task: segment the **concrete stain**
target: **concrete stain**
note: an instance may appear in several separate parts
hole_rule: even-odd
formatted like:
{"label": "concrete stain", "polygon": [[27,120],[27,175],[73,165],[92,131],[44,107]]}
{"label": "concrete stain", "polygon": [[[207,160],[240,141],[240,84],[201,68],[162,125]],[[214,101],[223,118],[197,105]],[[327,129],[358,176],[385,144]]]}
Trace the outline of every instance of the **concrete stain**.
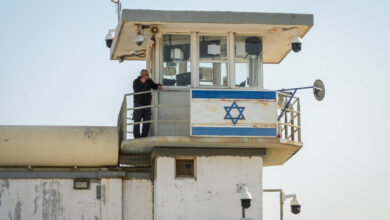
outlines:
{"label": "concrete stain", "polygon": [[2,197],[6,189],[7,190],[8,190],[10,185],[9,182],[9,180],[7,179],[3,179],[5,180],[0,180],[0,208],[2,204]]}
{"label": "concrete stain", "polygon": [[95,216],[94,219],[97,220],[98,220],[98,216]]}
{"label": "concrete stain", "polygon": [[2,204],[2,199],[3,191],[5,190],[1,189],[0,190],[0,208]]}
{"label": "concrete stain", "polygon": [[95,132],[91,129],[86,129],[84,132],[84,136],[85,136],[89,139],[93,137],[94,133]]}
{"label": "concrete stain", "polygon": [[34,214],[36,214],[38,209],[38,202],[37,204],[39,197],[40,196],[36,196],[34,200]]}
{"label": "concrete stain", "polygon": [[50,181],[49,180],[49,184],[46,180],[43,184],[43,188],[42,193],[43,197],[42,210],[42,219],[46,220],[47,219],[59,219],[63,217],[64,211],[63,202],[62,197],[60,191],[60,185],[58,182]]}
{"label": "concrete stain", "polygon": [[107,130],[104,128],[96,128],[90,129],[92,128],[88,128],[84,130],[84,136],[88,138],[88,139],[92,139],[92,140],[104,133]]}
{"label": "concrete stain", "polygon": [[6,179],[5,180],[4,179],[0,185],[3,189],[4,186],[4,188],[9,189],[10,183],[9,185],[9,181],[10,180]]}
{"label": "concrete stain", "polygon": [[13,219],[16,220],[21,220],[22,218],[21,219],[22,206],[22,202],[20,201],[18,201],[15,207],[14,212]]}

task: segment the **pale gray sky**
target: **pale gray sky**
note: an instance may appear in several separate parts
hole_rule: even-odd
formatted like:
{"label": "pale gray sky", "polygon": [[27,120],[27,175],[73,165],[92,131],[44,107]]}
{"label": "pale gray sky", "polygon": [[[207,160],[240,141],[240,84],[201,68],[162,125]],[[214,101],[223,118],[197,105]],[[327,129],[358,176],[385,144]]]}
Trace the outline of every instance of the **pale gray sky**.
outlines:
{"label": "pale gray sky", "polygon": [[[249,0],[232,1],[228,0],[168,1],[123,1],[123,8],[130,8],[178,10],[214,10],[302,13],[314,13],[314,26],[303,40],[303,50],[297,54],[291,53],[278,65],[265,65],[265,88],[272,89],[311,85],[315,79],[322,78],[328,91],[323,102],[316,102],[310,91],[302,91],[297,94],[301,99],[304,148],[283,166],[264,168],[264,188],[282,188],[288,193],[297,193],[302,206],[301,215],[293,216],[286,207],[284,219],[321,220],[371,219],[380,220],[390,219],[390,210],[387,206],[390,196],[390,163],[386,155],[390,155],[390,145],[386,138],[390,122],[390,106],[386,88],[390,82],[389,66],[390,36],[390,2],[385,0],[357,1],[301,1],[275,0],[271,1]],[[105,45],[104,38],[108,29],[117,25],[114,5],[108,0],[26,1],[3,1],[0,9],[0,125],[104,125],[115,126],[123,94],[131,91],[130,82],[144,65],[142,62],[118,62],[109,60],[109,52]],[[276,195],[265,197],[265,220],[278,220]]]}

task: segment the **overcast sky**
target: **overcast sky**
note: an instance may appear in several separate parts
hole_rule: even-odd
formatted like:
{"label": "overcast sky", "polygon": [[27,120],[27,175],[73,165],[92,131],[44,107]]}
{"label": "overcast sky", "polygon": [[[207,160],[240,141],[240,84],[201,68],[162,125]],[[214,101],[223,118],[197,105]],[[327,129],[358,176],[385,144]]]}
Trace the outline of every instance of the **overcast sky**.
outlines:
{"label": "overcast sky", "polygon": [[[390,2],[385,0],[357,1],[337,1],[245,0],[233,1],[229,0],[167,1],[124,1],[122,8],[180,10],[205,10],[304,13],[314,14],[314,26],[303,40],[303,49],[299,54],[291,53],[278,65],[264,65],[265,88],[272,89],[311,85],[315,79],[320,78],[324,81],[327,90],[325,100],[321,102],[316,102],[310,91],[301,91],[297,94],[301,99],[304,148],[284,165],[264,168],[264,188],[283,188],[286,193],[296,193],[303,206],[301,214],[293,217],[286,204],[285,219],[320,220],[365,220],[369,219],[382,220],[390,219],[389,203],[390,169],[390,145],[386,137],[390,131],[390,106],[387,91],[390,81],[389,65],[390,37]],[[118,113],[124,93],[131,91],[130,83],[145,64],[141,62],[118,62],[109,60],[109,51],[105,46],[104,38],[108,30],[116,25],[115,7],[110,0],[20,1],[1,1],[0,10],[0,125],[89,125],[116,126]],[[264,220],[278,220],[277,194],[265,196]]]}

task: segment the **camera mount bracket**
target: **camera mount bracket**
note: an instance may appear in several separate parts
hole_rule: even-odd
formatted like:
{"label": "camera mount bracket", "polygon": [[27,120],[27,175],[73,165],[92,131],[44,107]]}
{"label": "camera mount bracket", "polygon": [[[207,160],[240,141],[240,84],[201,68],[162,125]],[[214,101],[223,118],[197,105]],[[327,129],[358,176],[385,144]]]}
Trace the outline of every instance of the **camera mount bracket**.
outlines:
{"label": "camera mount bracket", "polygon": [[287,108],[290,104],[292,99],[298,90],[309,89],[313,89],[313,93],[315,98],[319,101],[323,100],[323,99],[325,95],[325,88],[323,83],[321,80],[317,79],[314,83],[313,86],[301,87],[285,89],[278,90],[278,92],[286,93],[287,94],[291,95],[288,101],[285,105],[282,111],[278,117],[278,121],[279,121],[285,112]]}

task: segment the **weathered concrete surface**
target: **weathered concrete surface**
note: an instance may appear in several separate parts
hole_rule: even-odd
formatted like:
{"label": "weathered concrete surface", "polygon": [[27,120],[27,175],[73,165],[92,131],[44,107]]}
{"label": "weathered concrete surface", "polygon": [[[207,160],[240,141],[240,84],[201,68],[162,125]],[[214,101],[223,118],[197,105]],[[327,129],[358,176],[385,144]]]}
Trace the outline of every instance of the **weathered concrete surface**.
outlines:
{"label": "weathered concrete surface", "polygon": [[0,179],[0,219],[20,220],[25,219],[33,220],[74,219],[96,220],[100,219],[100,200],[96,199],[96,186],[100,183],[96,182],[92,182],[89,190],[73,190],[73,179],[54,179],[50,180],[34,179]]}
{"label": "weathered concrete surface", "polygon": [[[73,179],[52,179],[48,180],[38,179],[0,179],[0,219],[21,220],[21,219],[36,220],[66,220],[70,219],[91,220],[97,220],[101,219],[108,220],[122,220],[122,179],[111,179],[91,180],[90,189],[73,189]],[[97,199],[97,186],[101,184],[101,199]]]}
{"label": "weathered concrete surface", "polygon": [[157,157],[156,162],[157,169],[154,184],[154,218],[161,220],[184,219],[188,220],[209,219],[214,219],[235,220],[241,217],[240,193],[237,193],[237,188],[236,184],[245,183],[253,197],[252,206],[246,212],[246,216],[254,220],[262,220],[262,157],[258,156],[248,157],[222,156],[214,157],[197,157],[196,162],[196,179],[190,178],[175,178],[175,157]]}
{"label": "weathered concrete surface", "polygon": [[132,180],[123,180],[123,219],[149,220],[153,220],[153,184],[151,180],[139,179]]}
{"label": "weathered concrete surface", "polygon": [[102,194],[101,219],[106,220],[104,219],[115,220],[122,220],[122,179],[103,179],[101,180],[102,188]]}
{"label": "weathered concrete surface", "polygon": [[56,126],[0,126],[0,166],[53,166],[57,167],[62,166],[84,166],[88,167],[99,166],[115,166],[118,162],[118,152],[119,148],[118,137],[116,127],[86,127]]}
{"label": "weathered concrete surface", "polygon": [[[110,220],[133,219],[142,220],[163,219],[224,219],[229,220],[237,219],[241,216],[240,195],[237,191],[237,184],[242,183],[247,184],[253,196],[252,207],[247,210],[247,216],[258,220],[262,220],[262,176],[263,160],[261,156],[198,156],[195,163],[196,171],[196,178],[175,178],[175,158],[171,156],[163,156],[156,154],[154,182],[146,179],[129,179],[113,178],[91,179],[90,189],[84,190],[73,190],[73,179],[0,179],[0,219],[77,219]],[[97,198],[97,185],[101,185],[101,198]]]}

